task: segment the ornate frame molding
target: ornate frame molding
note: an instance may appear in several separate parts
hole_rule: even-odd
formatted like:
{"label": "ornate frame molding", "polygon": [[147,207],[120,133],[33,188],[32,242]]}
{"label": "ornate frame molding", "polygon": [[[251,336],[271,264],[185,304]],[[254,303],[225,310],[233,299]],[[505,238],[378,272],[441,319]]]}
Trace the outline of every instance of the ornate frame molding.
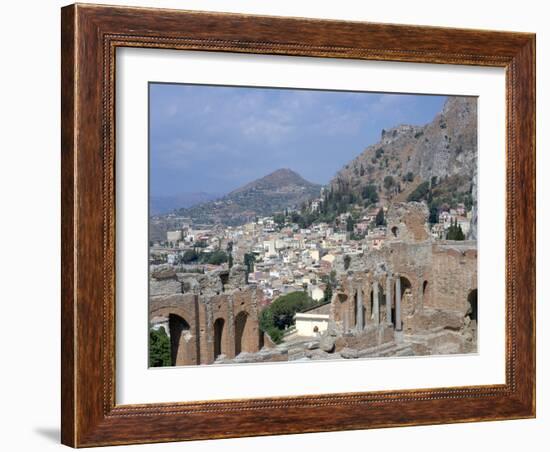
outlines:
{"label": "ornate frame molding", "polygon": [[[62,358],[62,442],[73,447],[321,431],[534,417],[535,411],[535,37],[531,34],[256,16],[84,5],[77,4],[62,8]],[[507,142],[506,157],[506,383],[501,385],[234,400],[120,406],[115,404],[115,147],[115,56],[117,47],[142,47],[170,49],[272,54],[412,62],[506,67]],[[323,410],[330,405],[330,416]]]}

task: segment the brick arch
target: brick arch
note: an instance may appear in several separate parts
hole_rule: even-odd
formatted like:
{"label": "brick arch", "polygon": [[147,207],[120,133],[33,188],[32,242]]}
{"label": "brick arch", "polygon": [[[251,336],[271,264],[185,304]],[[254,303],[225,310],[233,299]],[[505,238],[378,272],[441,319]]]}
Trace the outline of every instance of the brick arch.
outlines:
{"label": "brick arch", "polygon": [[467,300],[468,304],[467,315],[473,321],[478,322],[478,291],[476,287],[468,292]]}
{"label": "brick arch", "polygon": [[[151,298],[149,306],[149,319],[159,317],[168,320],[172,316],[177,316],[186,322],[172,322],[175,332],[177,323],[185,339],[185,357],[176,359],[176,365],[187,365],[210,364],[215,361],[216,355],[223,354],[229,359],[235,358],[235,317],[243,311],[247,315],[242,319],[239,340],[240,351],[257,352],[263,345],[259,327],[257,303],[261,293],[259,289],[254,291],[250,290],[234,291],[230,293],[215,295],[178,294],[166,295]],[[177,357],[181,355],[180,340],[174,342],[173,348]],[[185,323],[189,325],[188,329]]]}
{"label": "brick arch", "polygon": [[191,332],[191,327],[185,319],[175,314],[169,314],[168,319],[170,339],[171,359],[171,365],[176,366],[196,364],[196,356],[193,357],[195,349],[194,344],[194,339]]}
{"label": "brick arch", "polygon": [[257,351],[259,339],[254,333],[254,330],[250,314],[246,310],[242,310],[234,317],[234,323],[235,356],[242,352],[252,352]]}
{"label": "brick arch", "polygon": [[190,325],[195,323],[195,313],[190,309],[186,308],[182,306],[161,306],[150,310],[150,318],[155,317],[163,317],[168,318],[170,314],[176,315],[180,317],[185,319]]}
{"label": "brick arch", "polygon": [[401,292],[401,310],[402,314],[401,317],[403,318],[414,313],[415,309],[415,305],[417,298],[418,293],[415,289],[417,286],[417,282],[415,278],[411,278],[408,274],[400,273],[399,276],[400,280]]}
{"label": "brick arch", "polygon": [[411,277],[409,274],[405,273],[399,272],[399,277],[401,281],[401,295],[403,296],[406,289],[408,288],[412,291],[416,281],[416,279]]}
{"label": "brick arch", "polygon": [[170,337],[171,361],[171,366],[195,365],[200,364],[200,356],[199,352],[200,342],[194,312],[182,306],[162,306],[155,309],[151,310],[150,317],[163,317],[168,319],[168,333]]}
{"label": "brick arch", "polygon": [[421,289],[422,293],[422,307],[425,306],[430,306],[431,302],[431,293],[433,289],[433,285],[428,277],[424,277],[426,278],[422,278],[422,285]]}
{"label": "brick arch", "polygon": [[220,316],[215,319],[213,323],[214,344],[213,357],[214,361],[219,355],[224,355],[228,356],[233,353],[230,353],[230,343],[229,324],[224,316]]}

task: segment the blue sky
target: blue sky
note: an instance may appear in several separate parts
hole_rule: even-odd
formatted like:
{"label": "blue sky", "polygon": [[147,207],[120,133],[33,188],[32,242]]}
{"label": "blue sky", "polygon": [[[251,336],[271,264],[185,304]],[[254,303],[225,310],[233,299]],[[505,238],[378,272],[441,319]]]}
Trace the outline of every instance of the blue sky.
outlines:
{"label": "blue sky", "polygon": [[441,96],[365,93],[350,92],[167,84],[151,83],[150,88],[150,190],[152,196],[168,196],[191,192],[226,193],[279,168],[290,168],[311,182],[326,184],[339,169],[362,152],[364,148],[378,141],[382,130],[401,124],[422,125],[432,120],[436,113],[440,111],[446,98]]}

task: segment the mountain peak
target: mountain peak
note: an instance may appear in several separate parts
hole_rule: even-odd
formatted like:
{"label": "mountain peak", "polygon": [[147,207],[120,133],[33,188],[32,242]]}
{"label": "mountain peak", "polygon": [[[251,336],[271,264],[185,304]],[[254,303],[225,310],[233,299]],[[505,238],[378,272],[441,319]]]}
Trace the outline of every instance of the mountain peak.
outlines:
{"label": "mountain peak", "polygon": [[233,191],[218,200],[209,202],[187,209],[180,209],[180,214],[191,218],[194,223],[201,224],[213,224],[222,223],[228,225],[237,225],[252,221],[257,217],[270,215],[288,208],[298,208],[301,204],[319,196],[321,186],[310,182],[306,180],[296,172],[288,168],[280,168]]}
{"label": "mountain peak", "polygon": [[288,168],[280,168],[237,189],[231,192],[230,195],[245,192],[252,190],[276,190],[283,189],[290,186],[307,187],[319,187],[316,185],[306,180],[296,172]]}
{"label": "mountain peak", "polygon": [[301,177],[299,174],[289,168],[279,168],[266,176],[264,177],[275,176],[288,176]]}

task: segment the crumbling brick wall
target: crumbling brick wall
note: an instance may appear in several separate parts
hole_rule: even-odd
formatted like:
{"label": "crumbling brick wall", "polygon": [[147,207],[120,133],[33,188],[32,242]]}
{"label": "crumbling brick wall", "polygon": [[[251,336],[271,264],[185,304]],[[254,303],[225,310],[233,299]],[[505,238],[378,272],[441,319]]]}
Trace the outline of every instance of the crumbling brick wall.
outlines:
{"label": "crumbling brick wall", "polygon": [[401,296],[401,317],[403,329],[412,334],[424,329],[455,327],[471,309],[468,297],[477,287],[477,253],[476,242],[435,242],[426,232],[427,207],[420,203],[403,203],[392,205],[387,214],[388,228],[387,239],[380,250],[371,250],[363,255],[353,256],[348,272],[340,277],[338,289],[334,294],[331,304],[331,320],[344,331],[351,330],[356,324],[357,305],[355,296],[359,287],[363,288],[363,306],[365,314],[364,327],[371,321],[373,286],[378,283],[380,323],[385,323],[386,302],[390,304],[393,313],[392,321],[395,325],[396,293],[396,280],[399,279]]}
{"label": "crumbling brick wall", "polygon": [[[244,268],[239,268],[224,272],[214,272],[210,274],[179,273],[164,266],[151,270],[149,313],[149,318],[169,319],[168,324],[173,326],[174,331],[170,331],[173,351],[175,358],[174,365],[212,364],[220,354],[232,359],[240,352],[258,352],[263,345],[263,335],[260,331],[258,318],[262,295],[261,291],[251,286],[242,286],[243,278],[241,274]],[[178,340],[174,342],[173,334],[178,334]],[[188,325],[181,334],[181,325]]]}

